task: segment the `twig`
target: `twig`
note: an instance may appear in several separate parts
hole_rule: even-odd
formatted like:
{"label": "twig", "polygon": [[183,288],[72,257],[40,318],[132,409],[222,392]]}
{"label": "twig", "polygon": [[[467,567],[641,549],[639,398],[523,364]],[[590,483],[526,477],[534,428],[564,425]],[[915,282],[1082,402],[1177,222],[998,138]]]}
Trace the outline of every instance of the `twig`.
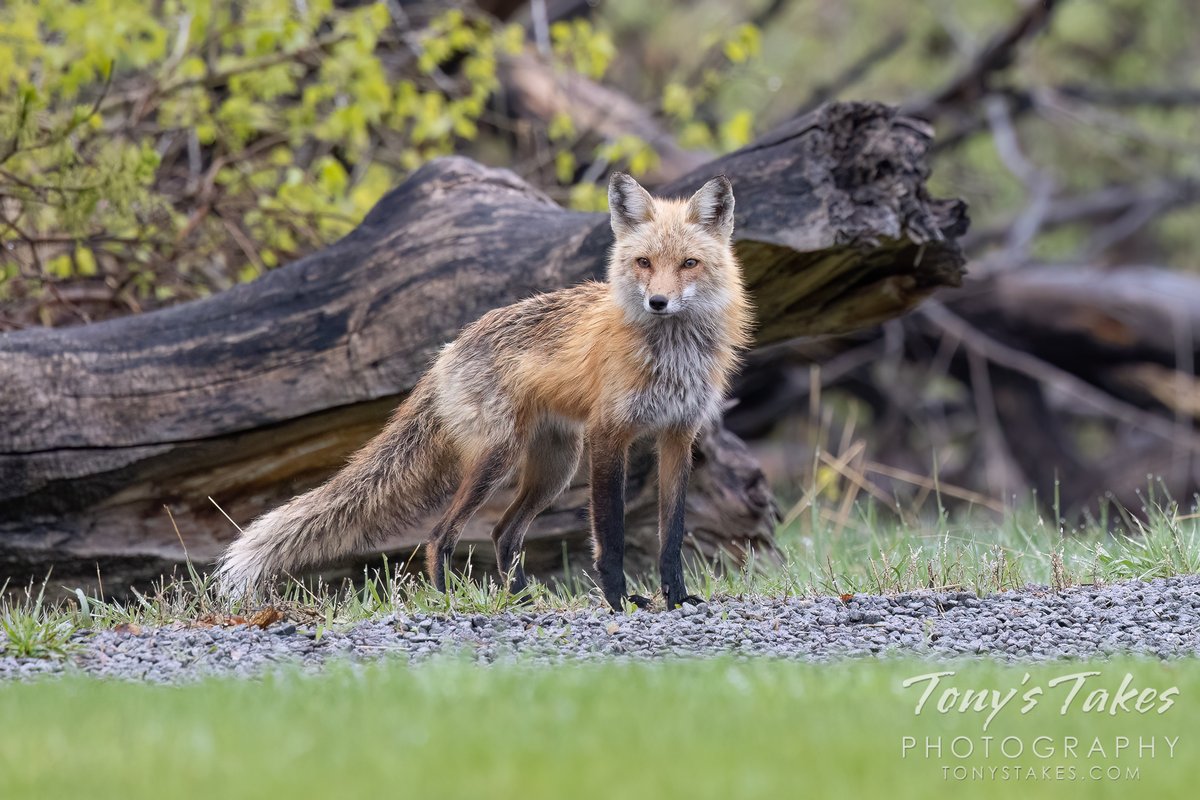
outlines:
{"label": "twig", "polygon": [[894,30],[828,82],[818,85],[791,116],[797,118],[810,112],[825,102],[835,99],[848,89],[858,83],[877,66],[897,52],[907,42],[907,32],[900,30]]}
{"label": "twig", "polygon": [[[1161,180],[1145,185],[1117,185],[1082,194],[1056,199],[1049,205],[1042,221],[1042,229],[1083,222],[1115,220],[1148,204],[1153,204],[1163,211],[1200,201],[1200,182],[1184,178],[1175,180]],[[1015,219],[966,235],[961,241],[966,250],[971,251],[1005,238],[1015,223]]]}
{"label": "twig", "polygon": [[[399,32],[401,41],[413,56],[419,57],[423,50],[420,40],[413,32],[413,25],[399,0],[388,0],[386,5],[390,15]],[[435,85],[441,90],[448,93],[454,90],[454,82],[443,72],[439,66],[435,66],[430,73]]]}
{"label": "twig", "polygon": [[222,224],[246,257],[261,273],[266,271],[265,266],[261,260],[254,244],[236,223],[226,217],[222,216],[220,218]]}
{"label": "twig", "polygon": [[1177,425],[1116,398],[1064,370],[1027,353],[1015,349],[996,340],[979,330],[935,300],[928,300],[917,312],[944,332],[994,363],[1056,388],[1103,415],[1148,432],[1166,441],[1184,444],[1191,449],[1200,451],[1200,437],[1189,431],[1181,431]]}
{"label": "twig", "polygon": [[530,0],[530,10],[533,26],[535,41],[538,52],[544,57],[548,57],[550,53],[550,47],[549,24],[545,0]]}
{"label": "twig", "polygon": [[968,349],[967,356],[972,396],[975,402],[976,414],[981,433],[985,463],[985,479],[992,494],[1005,498],[1018,486],[1027,483],[1018,475],[1013,475],[1017,470],[999,419],[987,361],[976,351]]}
{"label": "twig", "polygon": [[[1132,108],[1149,107],[1169,109],[1200,105],[1200,88],[1184,88],[1162,89],[1154,87],[1141,87],[1134,89],[1113,89],[1075,84],[1066,84],[1042,89],[1033,90],[1008,87],[991,89],[989,96],[1000,97],[1006,101],[1010,115],[1016,119],[1037,108],[1042,101],[1039,97],[1057,97],[1077,105],[1087,105],[1114,108]],[[969,120],[941,133],[933,144],[931,153],[937,153],[953,149],[975,135],[988,129],[986,118],[972,116]]]}
{"label": "twig", "polygon": [[243,529],[237,524],[211,496],[207,497],[210,501],[217,509],[240,533],[244,533]]}
{"label": "twig", "polygon": [[[814,481],[813,485],[808,488],[801,500],[794,505],[784,517],[781,526],[786,527],[797,519],[815,500],[819,494],[826,489],[832,479],[828,478],[822,481]],[[857,458],[865,449],[866,441],[860,440],[838,458],[835,463],[830,465],[835,472],[841,473],[853,459]]]}
{"label": "twig", "polygon": [[1181,87],[1167,88],[1148,86],[1133,88],[1115,88],[1074,84],[1056,87],[1055,92],[1068,98],[1090,104],[1120,108],[1130,108],[1150,106],[1164,108],[1200,105],[1200,87]]}
{"label": "twig", "polygon": [[866,470],[860,467],[858,471],[850,469],[848,465],[844,465],[824,451],[819,454],[820,461],[833,469],[860,489],[870,494],[886,507],[892,507],[895,503],[895,499],[889,496],[879,487],[872,482],[865,479],[864,474]]}
{"label": "twig", "polygon": [[136,103],[143,107],[152,98],[160,99],[166,96],[188,88],[203,87],[211,89],[223,85],[231,78],[244,73],[257,71],[298,59],[313,52],[325,49],[352,37],[346,33],[336,33],[316,38],[304,46],[289,50],[285,50],[241,62],[223,69],[207,71],[204,75],[160,84],[153,84],[148,91],[131,90],[112,97],[97,105],[96,111],[106,112],[122,106]]}
{"label": "twig", "polygon": [[1094,233],[1086,248],[1077,260],[1087,262],[1094,262],[1106,251],[1134,235],[1160,216],[1172,204],[1169,199],[1161,197],[1143,198],[1145,199],[1130,208],[1111,224],[1099,227]]}
{"label": "twig", "polygon": [[776,20],[776,18],[786,10],[791,3],[791,0],[771,0],[750,19],[750,23],[760,28],[766,27]]}
{"label": "twig", "polygon": [[[1074,101],[1068,97],[1048,91],[1036,93],[1034,99],[1035,107],[1045,112],[1050,112],[1075,124],[1085,126],[1111,137],[1122,137],[1189,157],[1195,156],[1198,149],[1196,141],[1192,138],[1168,135],[1160,128],[1149,128],[1132,119],[1103,107]],[[1113,150],[1123,156],[1125,152]]]}
{"label": "twig", "polygon": [[187,548],[169,505],[165,504],[162,506],[167,513],[174,530],[180,543],[184,555],[185,561],[190,561],[190,559]]}
{"label": "twig", "polygon": [[982,494],[950,484],[899,468],[868,460],[862,465],[863,472],[871,472],[918,486],[985,507],[998,513],[1003,513],[1007,510],[1001,502]]}
{"label": "twig", "polygon": [[1028,254],[1031,243],[1042,227],[1055,186],[1055,182],[1052,177],[1032,164],[1022,152],[1006,105],[1002,99],[988,96],[985,100],[986,115],[993,133],[993,139],[998,155],[1006,167],[1027,189],[1028,199],[1009,232],[1005,248],[1005,262],[1009,265],[1024,261]]}
{"label": "twig", "polygon": [[928,118],[935,116],[952,106],[966,106],[989,94],[991,76],[1010,67],[1021,44],[1034,36],[1046,26],[1055,8],[1062,0],[1032,0],[1008,26],[994,35],[983,48],[978,51],[965,68],[928,99],[910,105],[904,113]]}
{"label": "twig", "polygon": [[[0,164],[4,164],[18,152],[29,152],[46,148],[61,143],[77,129],[77,124],[64,126],[56,135],[42,142],[37,142],[24,146],[20,146],[20,133],[28,113],[28,102],[23,99],[20,113],[20,117],[15,126],[12,138],[4,153],[0,155]],[[106,80],[88,113],[79,118],[81,122],[98,113],[112,86],[114,67],[110,61]]]}

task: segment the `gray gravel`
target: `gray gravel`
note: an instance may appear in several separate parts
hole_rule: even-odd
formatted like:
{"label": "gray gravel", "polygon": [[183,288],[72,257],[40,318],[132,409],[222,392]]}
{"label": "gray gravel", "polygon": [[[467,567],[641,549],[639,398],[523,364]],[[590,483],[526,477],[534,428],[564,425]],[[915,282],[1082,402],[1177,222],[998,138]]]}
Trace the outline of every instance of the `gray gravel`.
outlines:
{"label": "gray gravel", "polygon": [[76,671],[105,676],[160,682],[184,681],[212,674],[251,676],[285,663],[316,670],[332,659],[362,660],[388,656],[418,661],[439,654],[457,654],[483,663],[516,658],[541,662],[622,658],[645,659],[722,655],[779,657],[815,661],[900,654],[935,659],[980,656],[1009,660],[1042,660],[1132,653],[1163,658],[1200,654],[1200,575],[1054,591],[1038,587],[981,598],[964,592],[921,592],[890,596],[857,596],[845,603],[837,598],[799,599],[727,599],[674,611],[614,615],[599,608],[573,612],[519,611],[497,615],[401,616],[366,622],[316,637],[314,630],[284,621],[263,630],[251,627],[215,628],[175,626],[136,633],[80,631],[74,651],[64,659],[21,659],[0,655],[0,679]]}

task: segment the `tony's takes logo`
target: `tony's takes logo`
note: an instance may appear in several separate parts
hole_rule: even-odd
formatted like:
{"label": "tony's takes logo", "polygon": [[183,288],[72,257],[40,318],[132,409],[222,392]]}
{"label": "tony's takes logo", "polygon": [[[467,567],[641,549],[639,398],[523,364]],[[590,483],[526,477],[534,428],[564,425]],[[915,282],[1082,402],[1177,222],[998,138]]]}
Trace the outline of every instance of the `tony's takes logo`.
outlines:
{"label": "tony's takes logo", "polygon": [[[913,676],[901,682],[904,689],[920,688],[921,692],[915,703],[914,714],[920,715],[930,707],[940,714],[986,714],[982,726],[985,732],[999,713],[1011,706],[1024,715],[1036,708],[1043,699],[1054,699],[1059,704],[1059,713],[1065,715],[1076,709],[1084,713],[1105,713],[1109,715],[1164,713],[1174,705],[1179,689],[1175,685],[1164,689],[1136,686],[1133,674],[1126,672],[1119,687],[1114,691],[1095,685],[1102,672],[1090,671],[1069,673],[1041,682],[1033,682],[1030,672],[1025,672],[1019,684],[1005,689],[980,687],[961,688],[950,681],[958,674],[954,671],[940,671]],[[1019,698],[1018,705],[1012,705]]]}

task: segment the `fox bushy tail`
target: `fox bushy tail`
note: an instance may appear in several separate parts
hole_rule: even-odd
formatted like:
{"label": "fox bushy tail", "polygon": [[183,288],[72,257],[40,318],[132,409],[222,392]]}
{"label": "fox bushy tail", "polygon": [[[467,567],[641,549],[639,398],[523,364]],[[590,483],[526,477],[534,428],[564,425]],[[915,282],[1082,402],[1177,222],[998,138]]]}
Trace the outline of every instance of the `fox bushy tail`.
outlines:
{"label": "fox bushy tail", "polygon": [[435,413],[433,388],[421,382],[394,414],[384,430],[351,458],[347,465],[324,484],[256,519],[226,551],[217,570],[220,590],[227,594],[243,594],[267,579],[288,574],[365,547],[397,529],[415,522],[442,502],[452,492],[457,476],[447,436]]}

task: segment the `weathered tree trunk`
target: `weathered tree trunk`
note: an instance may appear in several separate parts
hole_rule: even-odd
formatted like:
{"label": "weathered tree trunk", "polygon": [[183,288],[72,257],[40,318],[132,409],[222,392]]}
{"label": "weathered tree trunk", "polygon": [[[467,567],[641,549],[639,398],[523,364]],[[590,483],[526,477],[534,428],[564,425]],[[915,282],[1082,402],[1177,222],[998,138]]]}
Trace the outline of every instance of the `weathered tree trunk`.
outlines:
{"label": "weathered tree trunk", "polygon": [[[0,573],[19,581],[54,568],[55,583],[77,583],[101,571],[109,590],[158,574],[184,556],[168,507],[193,560],[207,563],[237,533],[211,501],[242,523],[323,479],[372,434],[423,372],[437,348],[486,310],[535,293],[601,275],[611,237],[605,214],[566,212],[509,172],[449,157],[427,165],[382,200],[355,232],[321,252],[215,297],[152,313],[76,328],[22,331],[0,337]],[[924,187],[930,130],[882,105],[848,104],[827,106],[662,189],[670,195],[691,192],[712,174],[727,173],[737,192],[737,247],[758,311],[758,343],[851,330],[903,313],[938,286],[958,284],[963,260],[955,240],[966,228],[962,203],[929,200]],[[762,475],[738,438],[718,429],[702,440],[688,510],[692,540],[702,553],[742,556],[748,547],[771,551],[775,507]],[[576,486],[536,522],[529,537],[532,570],[587,562],[585,494]],[[630,459],[628,536],[635,569],[656,549],[650,454],[642,449]],[[492,554],[487,532],[506,499],[501,496],[464,533],[464,546],[486,561]],[[425,535],[422,528],[392,531],[386,550],[409,552]]]}
{"label": "weathered tree trunk", "polygon": [[[995,395],[996,422],[1020,480],[1072,517],[1107,498],[1135,512],[1142,507],[1150,475],[1173,497],[1186,504],[1200,485],[1200,384],[1195,375],[1200,352],[1200,281],[1187,273],[1146,267],[1103,268],[1058,265],[1001,271],[948,296],[944,307],[929,308],[910,328],[932,341],[947,337],[959,345],[949,369],[975,393],[983,390],[971,377],[968,359],[973,355],[989,364],[987,384]],[[1111,443],[1084,453],[1070,427],[1086,419],[1108,432]]]}
{"label": "weathered tree trunk", "polygon": [[[850,394],[870,406],[867,459],[912,473],[929,474],[931,451],[963,454],[937,465],[939,482],[993,498],[999,506],[1014,495],[1024,498],[1033,490],[1047,513],[1060,513],[1072,523],[1087,513],[1099,519],[1103,503],[1115,525],[1125,521],[1115,506],[1137,515],[1150,497],[1174,499],[1186,507],[1200,490],[1200,278],[1180,271],[1149,267],[1099,267],[1061,264],[996,270],[945,293],[891,328],[813,342],[798,342],[757,354],[736,388],[739,401],[725,421],[738,436],[763,437],[788,415],[803,415],[810,398],[811,365],[819,362],[821,386]],[[885,495],[894,494],[897,484],[878,472],[875,481]],[[936,393],[923,390],[932,383],[943,384]]]}

